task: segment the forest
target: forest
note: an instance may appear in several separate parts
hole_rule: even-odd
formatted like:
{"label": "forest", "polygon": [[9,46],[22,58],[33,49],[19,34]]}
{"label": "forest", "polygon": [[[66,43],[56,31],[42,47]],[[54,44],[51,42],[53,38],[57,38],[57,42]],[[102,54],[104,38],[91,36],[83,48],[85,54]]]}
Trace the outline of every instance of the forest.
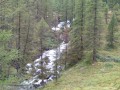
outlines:
{"label": "forest", "polygon": [[0,86],[1,90],[120,90],[120,0],[0,0]]}

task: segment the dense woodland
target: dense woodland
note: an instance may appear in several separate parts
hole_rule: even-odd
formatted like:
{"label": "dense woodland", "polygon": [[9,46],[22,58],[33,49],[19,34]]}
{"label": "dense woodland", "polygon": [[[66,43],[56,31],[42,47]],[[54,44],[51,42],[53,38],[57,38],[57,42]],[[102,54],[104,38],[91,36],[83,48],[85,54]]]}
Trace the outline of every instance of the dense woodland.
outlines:
{"label": "dense woodland", "polygon": [[[68,45],[62,54],[60,60],[55,62],[55,66],[56,82],[58,78],[57,71],[57,66],[62,65],[65,70],[73,66],[78,63],[83,61],[88,64],[93,64],[97,62],[102,59],[103,62],[107,58],[101,53],[106,51],[111,52],[114,50],[120,50],[120,0],[0,0],[0,81],[3,82],[7,81],[10,78],[17,77],[18,79],[22,77],[32,77],[32,74],[26,74],[25,67],[27,63],[32,62],[36,59],[41,56],[41,68],[42,73],[38,76],[43,80],[46,76],[44,72],[48,72],[44,66],[43,62],[49,62],[47,58],[46,59],[42,59],[43,52],[52,49],[57,48],[63,41],[68,44]],[[60,22],[64,22],[64,27],[61,27],[59,31],[52,30],[53,27],[57,27]],[[117,60],[115,57],[111,57],[114,62],[120,62],[120,56]],[[70,27],[67,27],[68,20],[70,24]]]}

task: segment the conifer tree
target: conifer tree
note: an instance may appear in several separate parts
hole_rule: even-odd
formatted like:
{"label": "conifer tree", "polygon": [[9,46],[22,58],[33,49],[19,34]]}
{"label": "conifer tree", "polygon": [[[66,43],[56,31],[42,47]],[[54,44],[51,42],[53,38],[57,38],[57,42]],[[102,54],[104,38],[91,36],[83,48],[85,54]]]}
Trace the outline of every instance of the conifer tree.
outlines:
{"label": "conifer tree", "polygon": [[83,46],[83,41],[84,43],[83,39],[83,35],[84,29],[85,25],[84,27],[85,21],[85,16],[84,18],[85,14],[85,0],[76,0],[75,4],[76,2],[75,9],[75,20],[73,24],[73,27],[70,33],[70,37],[71,43],[70,42],[71,50],[74,50],[70,52],[72,52],[72,55],[76,55],[74,56],[72,57],[76,57],[76,60],[81,60],[83,57],[83,49],[84,51]]}
{"label": "conifer tree", "polygon": [[117,22],[116,15],[114,13],[108,27],[108,33],[107,38],[108,44],[106,45],[110,48],[114,48],[115,46],[114,42],[115,40],[115,34],[117,27]]}
{"label": "conifer tree", "polygon": [[0,79],[5,79],[6,76],[9,76],[9,72],[6,71],[9,71],[9,67],[7,67],[11,64],[10,63],[13,59],[17,59],[18,55],[18,51],[15,49],[9,48],[8,46],[8,42],[10,39],[12,35],[11,31],[7,31],[3,30],[4,31],[0,30],[0,43],[1,41],[0,46],[0,52],[1,50],[0,55],[0,72],[1,70],[0,75]]}
{"label": "conifer tree", "polygon": [[[41,68],[42,68],[41,71],[42,75],[41,73],[42,77],[44,73],[43,74],[44,70],[44,68],[43,68],[44,66],[44,60],[43,55],[42,55],[44,51],[52,48],[55,47],[55,44],[57,40],[56,40],[54,35],[52,31],[50,30],[49,26],[43,18],[42,18],[40,22],[38,22],[34,30],[34,37],[33,35],[34,41],[34,48],[35,46],[34,51],[35,53],[34,54],[38,56],[38,54],[41,58]],[[43,77],[42,80],[44,79]]]}
{"label": "conifer tree", "polygon": [[86,38],[88,39],[86,39],[88,47],[87,45],[87,47],[91,50],[92,50],[92,62],[96,62],[97,49],[101,46],[100,45],[101,31],[103,27],[101,23],[103,23],[102,18],[103,20],[103,16],[102,13],[103,15],[102,6],[103,4],[101,0],[88,0],[87,4],[87,8],[86,13],[87,13],[86,18],[87,19],[86,22],[86,27],[87,33]]}

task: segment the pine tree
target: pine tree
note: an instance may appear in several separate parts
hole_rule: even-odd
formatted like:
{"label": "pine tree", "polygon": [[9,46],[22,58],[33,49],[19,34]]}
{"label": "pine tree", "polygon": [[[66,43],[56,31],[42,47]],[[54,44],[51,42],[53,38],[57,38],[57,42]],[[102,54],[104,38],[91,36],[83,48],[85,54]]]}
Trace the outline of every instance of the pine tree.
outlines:
{"label": "pine tree", "polygon": [[[42,75],[43,77],[44,75],[43,76],[44,73],[43,74],[44,70],[43,66],[44,67],[43,63],[44,65],[44,60],[43,55],[42,55],[44,51],[48,49],[53,49],[51,48],[55,47],[55,44],[57,40],[55,39],[55,35],[53,33],[50,29],[49,26],[43,18],[42,18],[40,22],[38,22],[34,30],[34,38],[33,36],[34,40],[34,45],[35,49],[34,47],[35,51],[34,49],[35,55],[39,55],[41,58],[41,66],[42,69],[43,68],[42,70],[41,68],[41,76]],[[41,79],[44,80],[44,78]]]}
{"label": "pine tree", "polygon": [[96,37],[97,39],[97,29],[98,31],[97,22],[97,8],[98,10],[97,5],[98,5],[97,0],[94,0],[94,22],[93,20],[94,24],[93,29],[94,29],[93,34],[93,60],[95,63],[96,59],[96,55],[97,51],[96,48],[97,44],[96,46],[97,41]]}
{"label": "pine tree", "polygon": [[88,50],[92,50],[92,62],[96,62],[97,49],[100,48],[101,31],[103,26],[102,25],[101,23],[105,23],[101,20],[103,20],[103,16],[102,13],[103,15],[102,6],[103,4],[101,0],[88,0],[87,4],[87,8],[86,13],[87,13],[86,18],[86,31],[87,29],[86,38],[86,42],[88,46],[85,47],[90,49]]}
{"label": "pine tree", "polygon": [[114,48],[115,47],[114,43],[115,39],[114,35],[115,37],[115,32],[117,28],[117,21],[116,16],[117,15],[113,14],[112,18],[109,24],[108,29],[109,30],[108,33],[107,37],[108,45],[107,43],[108,48]]}
{"label": "pine tree", "polygon": [[73,27],[70,33],[70,38],[71,42],[70,45],[72,52],[71,50],[72,54],[72,55],[76,55],[72,57],[75,57],[77,59],[75,60],[79,60],[78,61],[82,59],[83,57],[83,49],[84,51],[83,46],[83,41],[84,43],[83,39],[83,35],[84,29],[85,25],[84,27],[85,21],[85,16],[84,18],[85,12],[85,0],[76,0],[75,4],[76,2],[75,11],[75,20],[73,24]]}
{"label": "pine tree", "polygon": [[2,30],[4,31],[0,30],[0,43],[1,41],[0,46],[0,52],[1,50],[0,55],[0,71],[1,71],[0,75],[0,79],[6,79],[4,78],[8,76],[9,78],[9,73],[11,73],[7,71],[9,71],[10,62],[14,59],[17,59],[18,55],[18,51],[16,49],[12,49],[8,47],[8,42],[10,39],[12,35],[11,31]]}
{"label": "pine tree", "polygon": [[113,10],[114,6],[118,3],[120,2],[119,0],[107,0],[107,2],[111,10]]}

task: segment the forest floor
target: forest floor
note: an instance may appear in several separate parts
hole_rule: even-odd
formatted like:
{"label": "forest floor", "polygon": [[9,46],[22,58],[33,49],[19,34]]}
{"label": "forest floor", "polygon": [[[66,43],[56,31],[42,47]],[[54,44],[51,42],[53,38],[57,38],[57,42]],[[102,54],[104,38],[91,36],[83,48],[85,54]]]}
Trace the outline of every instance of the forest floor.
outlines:
{"label": "forest floor", "polygon": [[66,71],[64,71],[60,79],[59,78],[57,83],[55,82],[51,82],[44,88],[39,90],[120,90],[120,63],[110,62],[98,62],[92,65],[86,65],[82,63],[80,63],[75,66],[71,68]]}

